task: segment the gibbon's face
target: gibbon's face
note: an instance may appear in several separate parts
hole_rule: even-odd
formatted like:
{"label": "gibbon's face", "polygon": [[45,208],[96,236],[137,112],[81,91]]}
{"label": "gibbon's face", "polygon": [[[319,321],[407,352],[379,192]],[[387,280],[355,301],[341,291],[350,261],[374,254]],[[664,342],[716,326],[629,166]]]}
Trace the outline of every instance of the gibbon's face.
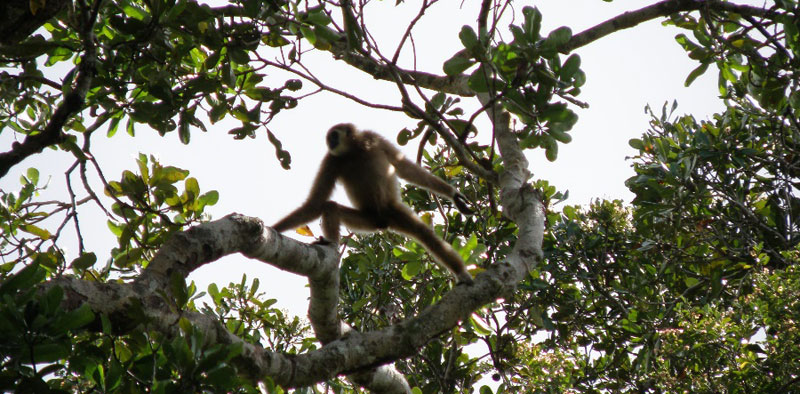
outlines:
{"label": "gibbon's face", "polygon": [[340,124],[332,127],[328,132],[326,140],[330,154],[334,156],[340,156],[348,152],[350,148],[351,140],[355,131],[354,130],[352,125],[348,124]]}

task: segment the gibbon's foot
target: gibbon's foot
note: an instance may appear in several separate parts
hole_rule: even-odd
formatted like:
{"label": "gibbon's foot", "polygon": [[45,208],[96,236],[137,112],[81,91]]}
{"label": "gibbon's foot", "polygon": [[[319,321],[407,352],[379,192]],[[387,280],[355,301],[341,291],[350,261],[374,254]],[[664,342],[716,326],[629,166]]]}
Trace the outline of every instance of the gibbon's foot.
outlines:
{"label": "gibbon's foot", "polygon": [[332,241],[320,236],[316,241],[311,244],[314,245],[321,245],[323,246],[334,245],[336,244]]}

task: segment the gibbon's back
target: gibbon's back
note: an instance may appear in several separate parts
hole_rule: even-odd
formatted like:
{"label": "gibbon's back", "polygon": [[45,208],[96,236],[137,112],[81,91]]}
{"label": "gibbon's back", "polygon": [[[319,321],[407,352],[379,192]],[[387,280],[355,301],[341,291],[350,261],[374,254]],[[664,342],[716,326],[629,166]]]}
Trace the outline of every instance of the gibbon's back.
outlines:
{"label": "gibbon's back", "polygon": [[351,151],[345,156],[338,158],[341,162],[340,171],[338,179],[342,184],[352,204],[359,209],[377,213],[380,208],[396,204],[399,193],[399,185],[394,167],[388,161],[385,154],[376,150],[381,148],[376,139],[383,138],[371,132],[362,132],[365,140],[363,144],[351,147]]}

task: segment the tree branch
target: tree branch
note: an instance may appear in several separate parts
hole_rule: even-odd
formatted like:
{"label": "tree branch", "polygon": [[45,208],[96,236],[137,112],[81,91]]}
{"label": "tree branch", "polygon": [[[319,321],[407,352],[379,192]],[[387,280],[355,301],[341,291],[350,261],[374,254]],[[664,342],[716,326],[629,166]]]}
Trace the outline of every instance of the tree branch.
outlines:
{"label": "tree branch", "polygon": [[85,24],[81,33],[81,39],[84,46],[84,53],[77,68],[78,72],[72,91],[67,94],[60,105],[56,109],[44,130],[39,133],[33,133],[26,136],[22,143],[13,142],[11,150],[0,154],[0,178],[6,175],[12,167],[32,155],[39,153],[45,148],[62,142],[64,138],[63,128],[68,119],[83,108],[86,95],[90,87],[95,73],[96,53],[92,31],[95,18],[86,14]]}
{"label": "tree branch", "polygon": [[[401,384],[400,375],[390,367],[384,367],[366,375],[362,372],[414,354],[430,340],[451,329],[465,319],[476,309],[514,290],[518,281],[525,277],[527,270],[509,262],[494,265],[478,276],[474,285],[459,285],[417,316],[382,330],[366,333],[350,331],[334,339],[336,333],[325,338],[330,341],[318,350],[299,355],[283,355],[246,342],[227,331],[221,323],[211,316],[196,312],[178,311],[161,296],[171,276],[175,273],[185,276],[195,269],[226,255],[239,252],[289,271],[310,276],[313,292],[312,298],[320,297],[320,287],[324,293],[310,309],[310,316],[315,325],[332,325],[338,319],[334,305],[338,303],[338,279],[338,254],[330,246],[308,245],[280,236],[258,219],[232,214],[222,219],[200,225],[174,236],[165,243],[142,274],[133,283],[101,283],[66,277],[55,279],[44,285],[45,290],[55,285],[62,286],[66,296],[61,306],[71,311],[86,302],[95,313],[108,315],[115,327],[124,327],[129,320],[123,312],[133,305],[140,305],[148,319],[147,328],[174,335],[180,331],[175,322],[184,317],[204,333],[209,343],[240,344],[245,350],[233,361],[243,374],[255,379],[271,378],[284,387],[308,386],[344,374],[355,374],[356,380],[374,385],[369,387],[391,387],[393,392],[407,391],[407,384]],[[336,289],[335,296],[329,289]]]}
{"label": "tree branch", "polygon": [[[6,175],[13,166],[19,163],[29,156],[42,152],[45,148],[62,142],[65,136],[62,132],[63,126],[71,116],[79,111],[83,108],[84,99],[92,78],[90,73],[82,71],[78,77],[76,89],[69,93],[55,111],[47,125],[41,133],[31,134],[25,137],[22,143],[16,142],[12,144],[11,150],[0,154],[0,178]],[[81,66],[78,68],[86,68]]]}
{"label": "tree branch", "polygon": [[[680,12],[695,11],[703,7],[707,7],[715,10],[773,19],[777,17],[780,13],[768,9],[746,5],[740,5],[718,0],[666,0],[637,10],[626,12],[575,35],[568,43],[558,49],[561,53],[567,53],[584,46],[614,32],[635,26],[641,23]],[[469,88],[467,84],[468,76],[463,74],[452,76],[444,76],[418,71],[399,69],[403,84],[416,84],[420,87],[465,97],[475,96],[476,92]],[[352,66],[370,75],[376,79],[392,81],[394,77],[388,67],[369,57],[349,51],[344,43],[334,43],[329,50],[335,57],[343,60]]]}
{"label": "tree branch", "polygon": [[752,16],[757,16],[767,18],[775,18],[779,13],[763,8],[736,4],[718,0],[665,0],[637,10],[626,12],[599,24],[573,36],[571,40],[558,50],[562,53],[568,53],[617,31],[633,27],[647,21],[681,12],[694,11],[706,8]]}

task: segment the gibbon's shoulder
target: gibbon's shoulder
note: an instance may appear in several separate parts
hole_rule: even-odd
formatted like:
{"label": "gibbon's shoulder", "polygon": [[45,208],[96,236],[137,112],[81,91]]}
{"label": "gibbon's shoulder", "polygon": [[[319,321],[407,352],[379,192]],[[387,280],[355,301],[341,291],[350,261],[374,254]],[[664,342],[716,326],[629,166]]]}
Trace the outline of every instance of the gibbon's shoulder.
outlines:
{"label": "gibbon's shoulder", "polygon": [[360,131],[358,141],[361,148],[367,151],[373,150],[381,147],[381,145],[390,143],[386,139],[377,133],[373,131],[369,130]]}

